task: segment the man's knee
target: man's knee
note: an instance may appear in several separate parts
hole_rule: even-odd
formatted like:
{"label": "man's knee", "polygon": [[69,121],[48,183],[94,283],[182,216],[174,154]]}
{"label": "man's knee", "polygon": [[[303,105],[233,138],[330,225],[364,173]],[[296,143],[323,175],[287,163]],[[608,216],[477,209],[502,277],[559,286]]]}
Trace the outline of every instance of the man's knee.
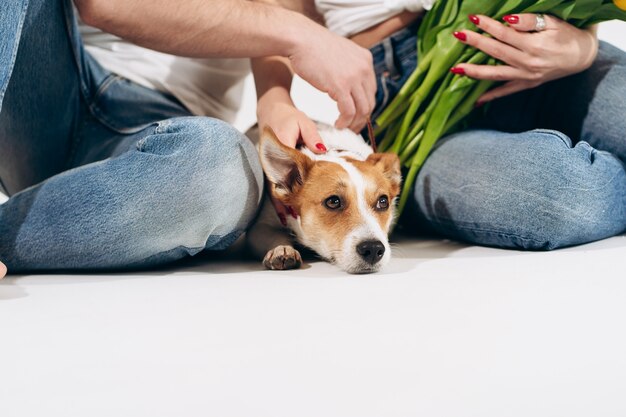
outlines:
{"label": "man's knee", "polygon": [[154,134],[138,143],[138,150],[170,159],[168,166],[170,174],[163,185],[164,193],[169,198],[173,217],[178,227],[170,230],[172,242],[179,246],[194,248],[208,247],[221,248],[230,244],[234,236],[243,232],[255,216],[262,196],[263,175],[255,148],[247,138],[233,127],[222,121],[204,117],[186,117],[171,119],[160,123]]}

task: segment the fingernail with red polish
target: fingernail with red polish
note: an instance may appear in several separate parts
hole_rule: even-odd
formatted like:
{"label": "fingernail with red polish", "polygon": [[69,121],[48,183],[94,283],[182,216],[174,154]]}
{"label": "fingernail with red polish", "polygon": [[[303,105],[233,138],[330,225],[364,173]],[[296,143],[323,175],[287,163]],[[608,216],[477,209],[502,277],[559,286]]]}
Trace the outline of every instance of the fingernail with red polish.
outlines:
{"label": "fingernail with red polish", "polygon": [[470,14],[468,17],[471,22],[476,25],[478,25],[480,23],[480,19],[476,15]]}
{"label": "fingernail with red polish", "polygon": [[519,16],[515,15],[505,15],[503,18],[507,23],[512,24],[518,24],[519,22]]}
{"label": "fingernail with red polish", "polygon": [[454,67],[450,69],[450,73],[451,72],[456,75],[464,75],[466,74],[464,68]]}
{"label": "fingernail with red polish", "polygon": [[280,213],[278,216],[282,225],[286,227],[287,225],[287,223],[286,218],[284,214]]}
{"label": "fingernail with red polish", "polygon": [[467,40],[467,36],[465,33],[456,31],[453,34],[455,37],[461,41],[465,42]]}
{"label": "fingernail with red polish", "polygon": [[324,144],[320,143],[316,143],[315,146],[319,151],[323,152],[327,152],[327,149]]}

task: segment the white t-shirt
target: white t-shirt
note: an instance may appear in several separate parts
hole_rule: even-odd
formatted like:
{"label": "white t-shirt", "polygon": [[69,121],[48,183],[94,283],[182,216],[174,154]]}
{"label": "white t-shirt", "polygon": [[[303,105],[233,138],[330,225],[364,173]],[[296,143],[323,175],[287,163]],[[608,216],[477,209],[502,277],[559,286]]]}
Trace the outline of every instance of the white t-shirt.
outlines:
{"label": "white t-shirt", "polygon": [[348,37],[356,34],[388,19],[406,10],[413,12],[418,12],[424,10],[429,10],[436,0],[315,0],[317,11],[324,17],[327,27],[332,31],[342,36]]}
{"label": "white t-shirt", "polygon": [[86,50],[106,69],[143,86],[172,94],[194,114],[214,117],[232,123],[241,105],[245,77],[250,71],[249,59],[200,59],[184,58],[162,53],[138,46],[115,36],[86,25],[79,20],[79,28]]}

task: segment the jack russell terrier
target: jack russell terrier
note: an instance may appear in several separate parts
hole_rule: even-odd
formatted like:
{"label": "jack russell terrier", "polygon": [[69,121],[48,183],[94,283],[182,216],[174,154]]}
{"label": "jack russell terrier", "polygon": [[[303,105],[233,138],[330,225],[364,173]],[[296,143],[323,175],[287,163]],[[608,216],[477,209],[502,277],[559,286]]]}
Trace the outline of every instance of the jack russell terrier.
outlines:
{"label": "jack russell terrier", "polygon": [[[267,192],[259,217],[248,233],[248,244],[268,269],[298,269],[302,262],[300,254],[294,247],[294,237],[298,243],[315,251],[323,258],[347,272],[356,274],[376,272],[390,261],[391,255],[388,239],[388,233],[394,219],[395,200],[400,191],[401,175],[399,158],[393,153],[375,153],[362,137],[347,129],[340,130],[324,125],[319,125],[319,132],[328,150],[325,154],[315,154],[304,147],[293,149],[281,143],[270,128],[263,129],[258,147],[261,163],[268,183]],[[290,216],[281,224],[272,203],[272,198],[288,208]]]}

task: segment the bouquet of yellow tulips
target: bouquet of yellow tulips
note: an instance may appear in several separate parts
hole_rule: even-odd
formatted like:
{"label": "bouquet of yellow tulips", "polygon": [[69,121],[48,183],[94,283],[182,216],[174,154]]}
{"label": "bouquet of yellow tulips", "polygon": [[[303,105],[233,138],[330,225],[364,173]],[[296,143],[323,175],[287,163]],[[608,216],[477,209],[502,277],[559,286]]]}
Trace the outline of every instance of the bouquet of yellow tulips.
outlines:
{"label": "bouquet of yellow tulips", "polygon": [[436,141],[441,137],[458,129],[466,118],[472,112],[479,97],[494,85],[493,81],[472,79],[468,77],[457,77],[448,70],[457,63],[466,63],[496,65],[497,61],[483,53],[454,39],[451,33],[472,28],[466,16],[480,14],[499,19],[507,15],[527,13],[549,14],[562,19],[577,27],[583,28],[604,21],[616,19],[626,20],[626,0],[506,0],[502,1],[486,0],[438,0],[433,8],[425,15],[418,32],[418,66],[386,110],[376,120],[376,136],[383,135],[379,150],[398,154],[402,163],[408,170],[398,208],[400,213],[403,209],[416,176]]}

